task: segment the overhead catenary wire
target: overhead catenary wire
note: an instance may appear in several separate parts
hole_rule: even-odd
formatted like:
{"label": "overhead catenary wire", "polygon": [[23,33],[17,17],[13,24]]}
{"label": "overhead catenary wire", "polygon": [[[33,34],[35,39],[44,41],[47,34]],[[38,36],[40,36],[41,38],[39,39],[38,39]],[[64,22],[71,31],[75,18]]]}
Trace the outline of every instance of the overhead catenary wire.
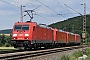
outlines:
{"label": "overhead catenary wire", "polygon": [[34,10],[38,9],[41,5],[39,5],[39,6],[33,9]]}
{"label": "overhead catenary wire", "polygon": [[39,7],[36,7],[33,3],[29,2],[25,1],[27,0],[22,0],[22,1],[32,5],[37,8],[33,9],[34,10],[40,7],[42,6],[40,5],[36,5]]}
{"label": "overhead catenary wire", "polygon": [[41,2],[37,0],[36,1],[40,3],[51,10],[56,13],[58,13],[52,9],[48,6],[47,6]]}
{"label": "overhead catenary wire", "polygon": [[63,4],[75,12],[81,15],[82,17],[83,15],[82,14],[72,8],[65,4]]}
{"label": "overhead catenary wire", "polygon": [[[36,1],[40,3],[51,10],[57,14],[59,13],[57,12],[48,6],[37,0]],[[62,17],[66,18],[63,16],[62,15],[62,14],[61,15]]]}
{"label": "overhead catenary wire", "polygon": [[[20,8],[19,6],[12,4],[3,0],[0,0],[1,1],[7,4],[11,5],[15,7]],[[39,16],[45,19],[50,20],[54,22],[55,22],[55,20],[47,18],[36,13],[37,14],[33,14]],[[24,15],[23,17],[27,15],[28,14]],[[23,9],[23,8],[22,7],[22,9]],[[24,8],[24,10],[25,10],[25,9]]]}
{"label": "overhead catenary wire", "polygon": [[55,22],[55,21],[42,16],[38,14],[34,14],[37,15],[45,19],[51,20],[51,21]]}
{"label": "overhead catenary wire", "polygon": [[59,1],[53,0],[58,3],[62,8],[66,10],[63,6],[61,6],[61,3]]}
{"label": "overhead catenary wire", "polygon": [[[66,14],[61,14],[64,15],[74,14],[78,14],[76,13],[64,13]],[[59,14],[58,13],[58,15],[59,15]]]}
{"label": "overhead catenary wire", "polygon": [[[35,12],[37,14],[33,14],[36,15],[45,19],[50,20],[56,22],[54,20],[47,18]],[[32,10],[35,10],[39,8],[40,7],[42,6],[40,5],[34,9]],[[29,2],[27,3],[29,3],[33,5],[33,6],[36,6],[34,5],[33,4],[34,3]],[[47,11],[43,8],[47,13],[49,11]],[[21,0],[25,2],[27,1],[23,0]],[[52,16],[54,17],[53,14]]]}
{"label": "overhead catenary wire", "polygon": [[[22,1],[32,5],[35,7],[35,5],[33,3],[29,2],[25,1],[27,0],[22,0]],[[40,5],[36,8],[42,7],[42,5]],[[47,12],[44,8],[43,9]],[[34,10],[37,8],[33,9]],[[40,9],[39,8],[39,10],[40,10]]]}
{"label": "overhead catenary wire", "polygon": [[9,3],[3,0],[0,0],[1,1],[8,4],[18,8],[21,8],[19,6]]}
{"label": "overhead catenary wire", "polygon": [[[40,5],[37,7],[32,3],[30,2],[25,1],[27,0],[22,0],[22,1],[32,5],[37,8],[34,9],[33,8],[34,11],[40,7],[42,6]],[[47,12],[45,9],[44,10]],[[39,8],[39,10],[40,10],[40,9]],[[41,13],[40,12],[40,14],[41,14]]]}
{"label": "overhead catenary wire", "polygon": [[[67,10],[69,12],[71,12],[71,11],[63,7],[59,1],[55,0],[53,1],[57,2],[64,10]],[[70,13],[71,14],[76,14],[74,13]],[[68,15],[66,14],[61,14],[64,15]],[[73,16],[74,15],[72,15],[72,16]],[[69,14],[69,13],[68,13],[68,14]]]}
{"label": "overhead catenary wire", "polygon": [[[1,1],[7,4],[11,5],[15,7],[20,8],[19,6],[12,4],[3,0],[0,0]],[[50,19],[49,19],[38,14],[33,14],[39,16],[45,19],[47,19],[53,21],[55,21]],[[24,15],[23,17],[27,15],[28,14]],[[34,10],[37,9],[36,7]],[[40,6],[41,6],[41,5],[40,4]],[[24,8],[24,10],[25,10],[25,9]]]}
{"label": "overhead catenary wire", "polygon": [[[43,15],[39,15],[42,13],[39,14],[38,12],[37,14],[33,14],[41,17],[45,19],[47,19],[53,21],[55,20],[49,19],[48,18],[41,16]],[[39,6],[32,10],[35,10],[39,8],[40,7],[42,7],[44,10],[45,11],[48,13],[49,12],[45,10],[42,6],[43,5],[39,5]],[[33,5],[33,3],[25,1],[26,0],[21,0],[28,3],[29,3],[34,6],[36,5]],[[55,17],[52,15],[51,15],[51,16]]]}
{"label": "overhead catenary wire", "polygon": [[[0,0],[1,1],[7,4],[11,5],[15,7],[21,8],[21,7],[18,6],[14,4],[12,4],[3,0]],[[34,10],[40,7],[42,5],[40,5],[34,9],[32,10]],[[22,1],[23,1],[24,0],[22,0]],[[25,10],[26,9],[24,9],[24,10]],[[22,8],[22,9],[23,9],[23,8]]]}

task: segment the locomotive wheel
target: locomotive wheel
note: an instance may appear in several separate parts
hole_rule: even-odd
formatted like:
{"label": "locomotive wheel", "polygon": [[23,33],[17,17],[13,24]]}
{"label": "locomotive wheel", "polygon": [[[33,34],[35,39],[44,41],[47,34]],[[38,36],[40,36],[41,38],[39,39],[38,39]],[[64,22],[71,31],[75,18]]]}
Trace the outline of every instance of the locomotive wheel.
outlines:
{"label": "locomotive wheel", "polygon": [[49,44],[45,44],[45,48],[48,48],[46,49],[50,48],[50,45]]}
{"label": "locomotive wheel", "polygon": [[16,47],[20,50],[25,50],[25,47]]}

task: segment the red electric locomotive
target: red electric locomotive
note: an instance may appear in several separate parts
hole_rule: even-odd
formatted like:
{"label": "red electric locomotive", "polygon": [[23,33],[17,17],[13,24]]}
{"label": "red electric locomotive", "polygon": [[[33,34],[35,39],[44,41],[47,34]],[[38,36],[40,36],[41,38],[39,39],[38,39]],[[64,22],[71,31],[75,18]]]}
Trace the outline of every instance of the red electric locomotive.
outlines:
{"label": "red electric locomotive", "polygon": [[38,23],[32,22],[28,21],[30,22],[16,22],[13,27],[12,34],[12,39],[11,43],[15,48],[24,49],[28,49],[40,47],[46,47],[47,48],[48,47],[57,46],[70,45],[75,44],[73,45],[78,44],[80,44],[80,39],[81,41],[80,36],[81,35],[74,34],[64,31],[59,30],[54,28],[48,27],[44,26],[46,25],[42,26],[42,24],[38,25],[36,24]]}
{"label": "red electric locomotive", "polygon": [[46,46],[46,43],[48,45],[52,45],[53,41],[54,43],[55,38],[54,33],[55,35],[54,30],[54,29],[47,27],[43,27],[39,25],[35,24],[37,23],[31,22],[16,22],[14,25],[12,33],[12,39],[11,44],[16,48],[22,49],[21,48],[25,49],[35,47],[33,48],[44,46]]}

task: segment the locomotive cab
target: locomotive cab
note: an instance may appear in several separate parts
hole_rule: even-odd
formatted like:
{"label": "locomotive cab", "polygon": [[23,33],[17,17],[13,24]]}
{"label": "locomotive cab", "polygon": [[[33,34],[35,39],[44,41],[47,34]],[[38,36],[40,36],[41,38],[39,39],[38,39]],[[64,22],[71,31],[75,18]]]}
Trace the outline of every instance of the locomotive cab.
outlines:
{"label": "locomotive cab", "polygon": [[16,48],[20,48],[18,47],[22,48],[20,47],[24,48],[27,48],[31,46],[32,36],[33,25],[34,27],[35,25],[35,23],[31,22],[16,22],[13,27],[12,36],[12,38],[11,45],[15,47]]}

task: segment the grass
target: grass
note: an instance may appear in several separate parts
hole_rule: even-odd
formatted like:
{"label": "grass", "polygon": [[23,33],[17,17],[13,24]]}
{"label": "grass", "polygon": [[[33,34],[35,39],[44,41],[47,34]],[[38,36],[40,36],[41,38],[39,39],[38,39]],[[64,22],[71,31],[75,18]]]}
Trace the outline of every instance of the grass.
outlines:
{"label": "grass", "polygon": [[90,48],[89,48],[87,49],[86,50],[86,55],[90,55]]}
{"label": "grass", "polygon": [[0,47],[0,52],[3,51],[7,51],[14,50],[18,50],[13,47]]}
{"label": "grass", "polygon": [[[62,59],[56,59],[59,60],[77,60],[79,56],[80,57],[84,55],[83,54],[82,51],[77,51],[73,53],[73,54],[69,56],[65,55],[67,56],[64,55],[60,58]],[[81,59],[84,60],[90,60],[90,48],[87,48],[86,51],[86,55],[89,56],[85,59]]]}
{"label": "grass", "polygon": [[67,56],[63,55],[60,60],[69,60],[70,57],[66,55]]}
{"label": "grass", "polygon": [[84,60],[90,60],[90,53],[87,58]]}
{"label": "grass", "polygon": [[71,55],[70,56],[66,55],[67,56],[64,55],[61,57],[62,58],[57,60],[77,60],[78,57],[83,56],[83,53],[81,51],[77,51],[75,52]]}
{"label": "grass", "polygon": [[13,47],[0,47],[0,49],[16,49]]}
{"label": "grass", "polygon": [[90,48],[89,48],[87,49],[86,50],[86,54],[88,57],[84,60],[90,60]]}

